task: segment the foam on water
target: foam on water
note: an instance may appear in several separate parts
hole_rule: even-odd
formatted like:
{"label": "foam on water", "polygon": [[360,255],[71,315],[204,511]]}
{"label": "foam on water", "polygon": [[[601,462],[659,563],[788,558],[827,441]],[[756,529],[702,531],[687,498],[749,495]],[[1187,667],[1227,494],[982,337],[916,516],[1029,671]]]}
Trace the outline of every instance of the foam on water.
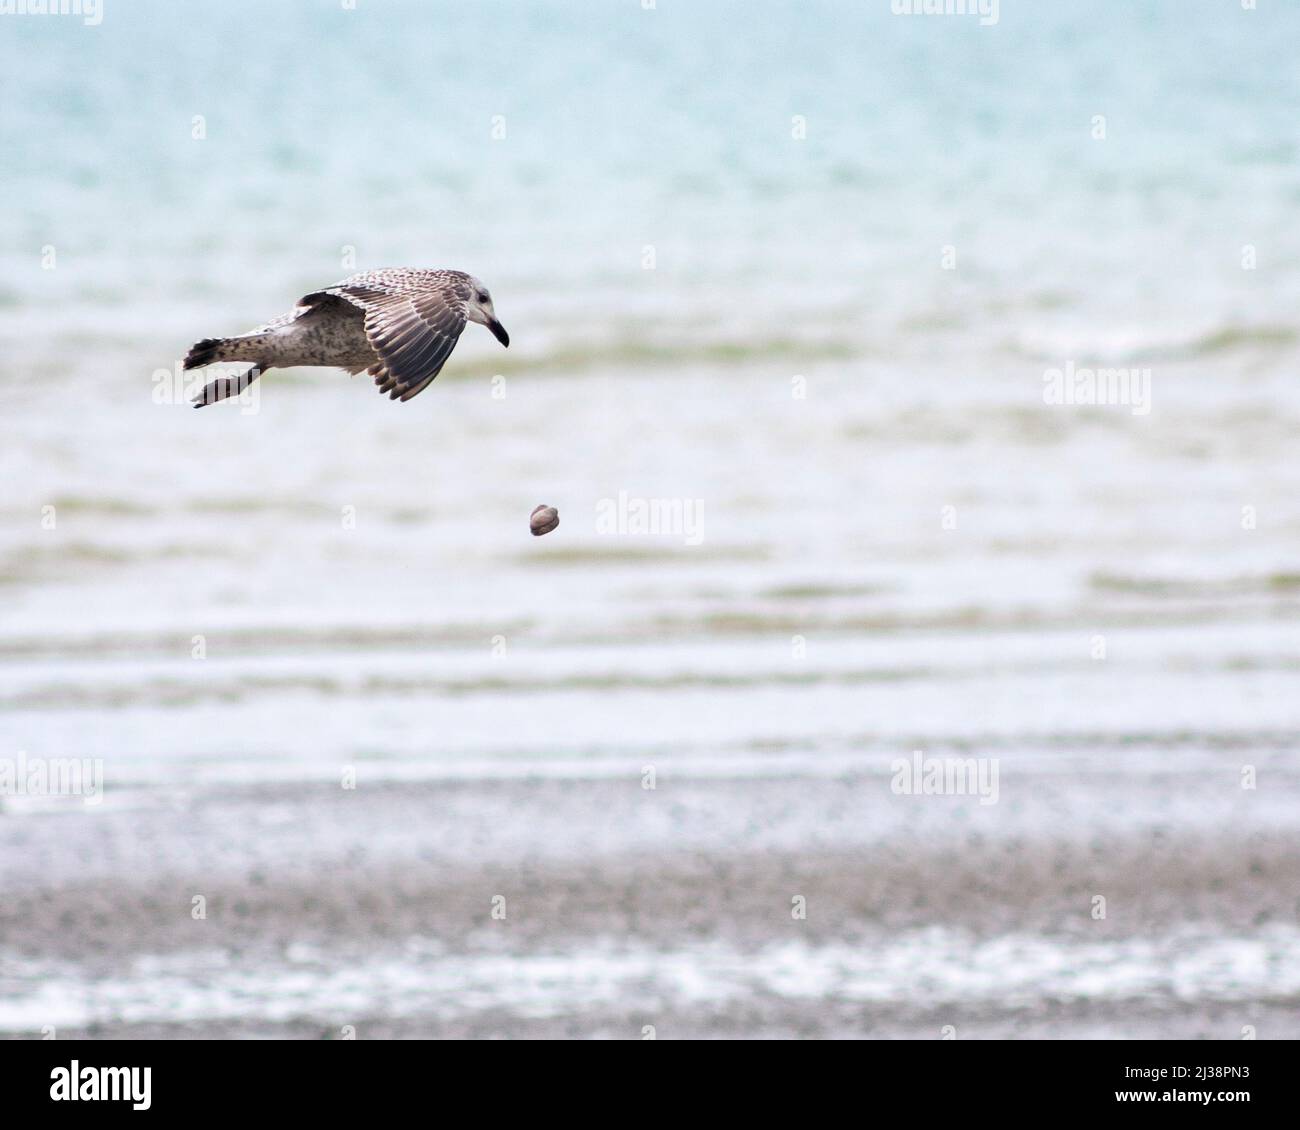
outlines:
{"label": "foam on water", "polygon": [[1300,931],[1276,926],[1249,940],[1188,931],[1149,939],[1097,942],[1010,935],[983,942],[956,931],[934,929],[857,944],[811,946],[792,940],[749,951],[712,943],[664,953],[613,939],[550,953],[449,953],[416,937],[392,952],[340,963],[339,955],[298,944],[277,959],[253,964],[216,950],[139,957],[125,975],[92,979],[54,962],[14,962],[0,983],[0,1031],[20,1032],[48,1026],[81,1028],[97,1023],[166,1023],[309,1020],[335,1027],[369,1017],[430,1017],[442,1022],[497,1008],[524,1019],[565,1016],[580,1022],[585,1013],[612,1006],[653,1017],[675,1008],[718,1005],[755,996],[904,1005],[923,993],[930,1006],[1039,1000],[1109,1002],[1150,999],[1241,1002],[1300,993]]}

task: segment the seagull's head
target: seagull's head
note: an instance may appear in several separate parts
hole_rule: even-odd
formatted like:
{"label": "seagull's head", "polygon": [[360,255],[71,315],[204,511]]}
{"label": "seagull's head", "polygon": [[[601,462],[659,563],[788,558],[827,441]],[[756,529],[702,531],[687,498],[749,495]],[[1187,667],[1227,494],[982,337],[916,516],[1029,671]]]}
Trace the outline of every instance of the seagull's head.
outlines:
{"label": "seagull's head", "polygon": [[469,320],[485,325],[494,335],[502,345],[508,347],[509,343],[509,335],[496,317],[491,296],[486,287],[476,278],[469,276],[468,280],[471,290],[467,306],[467,316]]}

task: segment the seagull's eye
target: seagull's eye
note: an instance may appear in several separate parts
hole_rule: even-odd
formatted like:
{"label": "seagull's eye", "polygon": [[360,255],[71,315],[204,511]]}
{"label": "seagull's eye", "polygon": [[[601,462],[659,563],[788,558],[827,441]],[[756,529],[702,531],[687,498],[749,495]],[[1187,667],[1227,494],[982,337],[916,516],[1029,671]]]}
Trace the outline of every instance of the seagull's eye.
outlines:
{"label": "seagull's eye", "polygon": [[486,304],[489,300],[489,295],[485,292],[480,292],[477,296],[478,302]]}

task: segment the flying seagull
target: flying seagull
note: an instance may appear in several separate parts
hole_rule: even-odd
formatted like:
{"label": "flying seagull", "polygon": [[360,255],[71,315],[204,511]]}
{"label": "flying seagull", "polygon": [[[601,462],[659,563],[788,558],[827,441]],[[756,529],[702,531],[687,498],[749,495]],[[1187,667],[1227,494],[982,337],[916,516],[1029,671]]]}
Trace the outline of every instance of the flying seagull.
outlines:
{"label": "flying seagull", "polygon": [[505,347],[510,338],[496,317],[489,291],[478,279],[462,271],[392,268],[358,273],[335,285],[305,295],[290,312],[254,330],[235,337],[202,339],[191,348],[182,366],[188,371],[216,362],[251,362],[254,368],[235,377],[221,377],[208,384],[192,403],[198,408],[241,393],[268,368],[298,366],[342,367],[354,375],[365,370],[391,399],[410,400],[434,380],[449,357],[467,321],[483,323]]}

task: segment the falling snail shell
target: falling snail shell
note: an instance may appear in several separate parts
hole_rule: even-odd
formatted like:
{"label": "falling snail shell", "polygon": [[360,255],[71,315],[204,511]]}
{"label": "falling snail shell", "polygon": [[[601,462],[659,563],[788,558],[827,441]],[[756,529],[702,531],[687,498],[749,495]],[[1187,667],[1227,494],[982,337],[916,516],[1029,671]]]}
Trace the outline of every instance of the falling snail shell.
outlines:
{"label": "falling snail shell", "polygon": [[559,524],[558,511],[554,507],[539,505],[532,513],[530,519],[530,528],[533,536],[542,536],[556,529]]}

